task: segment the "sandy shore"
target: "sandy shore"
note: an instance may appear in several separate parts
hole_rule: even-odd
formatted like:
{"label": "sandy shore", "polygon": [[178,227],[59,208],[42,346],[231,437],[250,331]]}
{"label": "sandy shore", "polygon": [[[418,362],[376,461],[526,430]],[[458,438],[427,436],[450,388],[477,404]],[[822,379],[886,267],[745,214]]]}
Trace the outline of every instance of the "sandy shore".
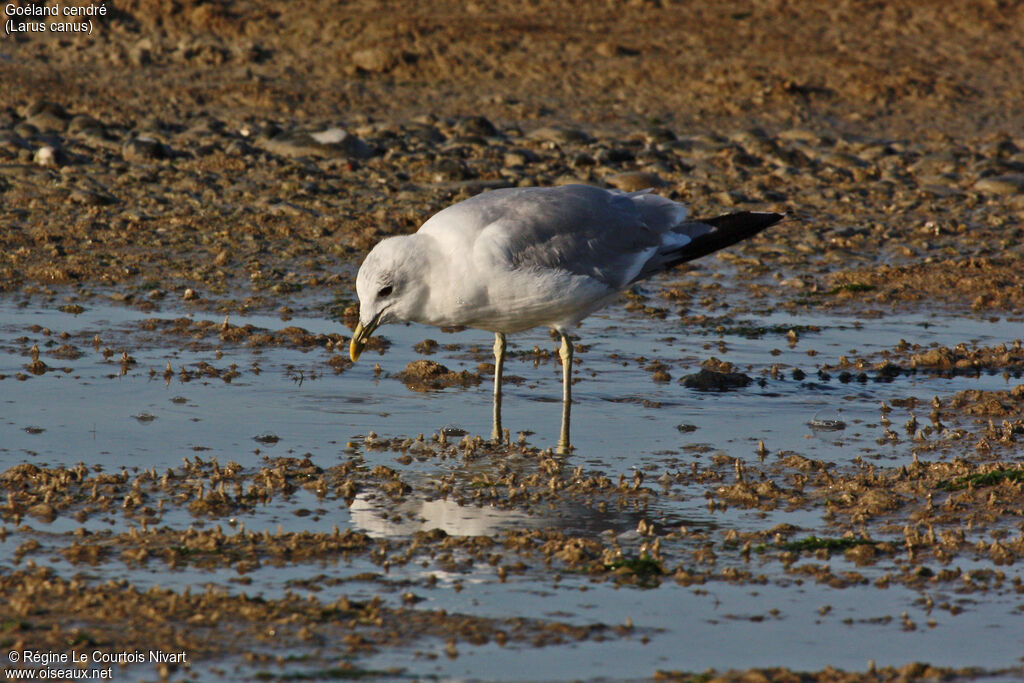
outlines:
{"label": "sandy shore", "polygon": [[[17,362],[0,375],[0,386],[44,381],[91,352],[126,374],[145,372],[125,349],[198,349],[228,356],[220,365],[147,369],[155,381],[252,379],[260,372],[251,349],[313,350],[331,357],[318,370],[340,376],[351,366],[342,354],[354,319],[354,273],[364,253],[382,237],[408,232],[449,203],[495,187],[582,182],[631,190],[648,187],[689,204],[696,216],[742,209],[785,211],[786,222],[717,258],[714,287],[690,270],[626,297],[630,314],[712,330],[733,325],[734,309],[853,315],[868,319],[922,312],[1020,320],[1024,313],[1024,4],[1009,2],[667,2],[433,2],[166,2],[126,0],[89,17],[91,33],[57,26],[24,31],[16,12],[0,45],[0,291],[8,301],[78,312],[102,301],[154,316],[128,332],[61,335],[38,327],[4,332],[3,347]],[[4,650],[91,648],[112,652],[163,643],[205,663],[227,660],[276,680],[286,652],[306,652],[324,678],[396,673],[361,669],[362,657],[418,639],[439,640],[448,654],[492,643],[526,648],[644,637],[629,624],[580,624],[570,618],[477,616],[416,608],[422,584],[401,592],[401,605],[298,595],[265,600],[243,596],[247,574],[266,564],[314,568],[329,558],[388,568],[428,562],[443,568],[500,567],[500,577],[537,571],[541,583],[565,572],[633,590],[763,580],[744,564],[752,554],[774,567],[771,582],[788,586],[802,557],[802,578],[833,586],[960,586],[1020,601],[1022,544],[1020,341],[978,346],[906,345],[830,359],[819,372],[844,384],[931,373],[940,377],[1006,373],[1006,390],[963,390],[924,404],[900,394],[881,406],[882,439],[907,444],[901,463],[846,461],[838,469],[791,452],[746,463],[730,457],[665,471],[665,481],[592,470],[521,441],[496,446],[471,437],[365,437],[351,449],[399,454],[390,466],[314,463],[300,453],[236,465],[200,457],[166,474],[144,466],[118,472],[4,452],[0,592]],[[344,507],[369,490],[390,506],[423,496],[532,515],[547,504],[646,511],[674,489],[705,491],[710,509],[819,511],[831,534],[817,543],[784,526],[706,532],[640,526],[633,554],[599,533],[533,527],[480,536],[425,532],[383,540],[354,529],[249,533],[234,520],[298,490]],[[982,676],[985,668],[931,667],[908,660],[905,666],[799,674],[784,668],[699,674],[647,667],[636,674],[666,680],[896,680]],[[111,567],[238,571],[230,582],[194,593],[119,579]],[[299,314],[338,321],[335,333],[189,321],[189,315]],[[120,522],[108,533],[62,531],[45,537],[21,524],[83,524],[116,514]],[[464,460],[465,474],[429,481],[403,468],[411,462]],[[477,349],[456,385],[486,384],[491,367]],[[832,571],[829,557],[869,568],[910,554],[891,572]],[[170,513],[231,524],[233,531],[165,521]],[[680,379],[645,359],[655,383]],[[948,563],[969,557],[981,568],[955,574]],[[279,658],[253,655],[252,642],[278,647]],[[189,670],[163,664],[157,673],[180,678]],[[517,465],[473,469],[470,463],[507,461]],[[537,348],[534,367],[553,358]]]}

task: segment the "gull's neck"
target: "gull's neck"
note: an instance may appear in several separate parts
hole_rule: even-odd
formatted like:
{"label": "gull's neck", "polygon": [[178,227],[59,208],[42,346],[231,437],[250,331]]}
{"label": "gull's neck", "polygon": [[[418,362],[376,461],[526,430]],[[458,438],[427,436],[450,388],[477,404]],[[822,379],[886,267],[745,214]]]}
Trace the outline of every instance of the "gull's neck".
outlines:
{"label": "gull's neck", "polygon": [[458,324],[457,305],[466,299],[464,266],[452,262],[452,256],[445,253],[438,241],[432,236],[418,233],[404,237],[402,269],[408,274],[410,282],[417,283],[407,294],[405,304],[400,312],[402,318],[409,321],[436,326],[454,326]]}

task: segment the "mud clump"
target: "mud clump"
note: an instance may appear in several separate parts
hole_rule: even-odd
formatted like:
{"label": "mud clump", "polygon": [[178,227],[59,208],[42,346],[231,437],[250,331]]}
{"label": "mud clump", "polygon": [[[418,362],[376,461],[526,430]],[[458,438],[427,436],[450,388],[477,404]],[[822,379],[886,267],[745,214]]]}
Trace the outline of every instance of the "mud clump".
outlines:
{"label": "mud clump", "polygon": [[920,366],[934,368],[942,370],[949,370],[956,366],[957,361],[955,361],[952,353],[946,348],[937,348],[929,351],[911,356],[911,367],[915,368]]}
{"label": "mud clump", "polygon": [[990,417],[1016,417],[1024,414],[1024,383],[1010,390],[1002,391],[965,390],[954,395],[950,401],[950,407],[960,410],[972,415]]}
{"label": "mud clump", "polygon": [[725,391],[748,386],[753,380],[750,376],[738,371],[732,363],[721,361],[715,358],[711,358],[703,363],[700,372],[684,376],[680,381],[686,387],[704,391]]}
{"label": "mud clump", "polygon": [[[44,646],[58,652],[73,643],[88,642],[102,651],[117,651],[126,648],[151,649],[153,642],[170,644],[196,658],[250,653],[254,643],[267,642],[299,648],[313,639],[339,643],[348,655],[369,653],[422,637],[444,637],[454,633],[475,644],[510,641],[540,646],[602,637],[607,628],[601,625],[576,626],[555,621],[520,619],[493,619],[436,611],[386,607],[378,595],[360,602],[343,596],[331,602],[293,596],[272,600],[233,594],[210,585],[203,591],[176,591],[157,587],[141,590],[120,580],[93,585],[79,579],[66,580],[46,568],[10,572],[0,579],[1,615],[8,626],[4,629],[13,650]],[[74,626],[68,626],[67,614],[75,614]]]}
{"label": "mud clump", "polygon": [[839,271],[828,276],[827,285],[847,299],[860,298],[879,303],[913,302],[969,304],[976,311],[1002,310],[1024,312],[1024,275],[1018,257],[994,257],[950,259],[894,265],[882,264],[869,268]]}
{"label": "mud clump", "polygon": [[912,354],[909,359],[910,367],[914,369],[922,368],[931,370],[965,372],[969,370],[1018,371],[1024,368],[1024,349],[1019,339],[1010,345],[1002,344],[996,347],[971,348],[964,344],[960,344],[955,347],[936,347],[926,351]]}
{"label": "mud clump", "polygon": [[335,374],[340,374],[350,368],[354,365],[352,361],[340,355],[332,355],[325,363],[332,368]]}
{"label": "mud clump", "polygon": [[962,343],[952,347],[935,345],[929,348],[902,339],[896,347],[863,357],[839,356],[839,363],[822,365],[822,369],[828,371],[856,371],[873,370],[879,379],[888,380],[905,373],[926,372],[944,376],[961,375],[976,375],[982,372],[994,373],[999,372],[1019,375],[1024,368],[1024,347],[1020,338],[1010,343],[1001,343],[995,346],[979,346]]}
{"label": "mud clump", "polygon": [[[981,678],[994,673],[975,668],[958,668],[935,666],[926,663],[914,662],[898,667],[876,667],[872,664],[869,670],[864,672],[846,671],[829,667],[817,672],[797,671],[784,667],[774,668],[762,668],[719,672],[712,670],[699,673],[657,670],[653,677],[655,681],[671,683],[688,681],[705,680],[714,683],[879,683],[890,681],[913,680],[949,680]],[[1015,676],[1019,671],[1007,670],[1001,673]]]}
{"label": "mud clump", "polygon": [[49,352],[53,357],[70,360],[76,360],[82,357],[83,353],[75,346],[69,344],[61,345]]}
{"label": "mud clump", "polygon": [[419,392],[440,390],[452,387],[466,387],[478,385],[482,380],[481,375],[463,370],[459,372],[449,370],[446,366],[431,360],[419,359],[409,363],[404,371],[396,375],[408,388]]}

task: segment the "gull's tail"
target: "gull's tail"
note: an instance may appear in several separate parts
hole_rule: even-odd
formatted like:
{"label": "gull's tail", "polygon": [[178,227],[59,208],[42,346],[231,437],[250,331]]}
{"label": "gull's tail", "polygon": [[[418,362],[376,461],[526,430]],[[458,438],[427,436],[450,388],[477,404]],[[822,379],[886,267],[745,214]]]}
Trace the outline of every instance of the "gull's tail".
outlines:
{"label": "gull's tail", "polygon": [[665,237],[674,234],[688,239],[685,244],[672,244],[671,239],[666,240],[665,248],[658,253],[635,279],[638,280],[686,262],[700,258],[753,236],[784,218],[784,214],[765,212],[754,212],[744,211],[712,218],[687,221],[671,229]]}

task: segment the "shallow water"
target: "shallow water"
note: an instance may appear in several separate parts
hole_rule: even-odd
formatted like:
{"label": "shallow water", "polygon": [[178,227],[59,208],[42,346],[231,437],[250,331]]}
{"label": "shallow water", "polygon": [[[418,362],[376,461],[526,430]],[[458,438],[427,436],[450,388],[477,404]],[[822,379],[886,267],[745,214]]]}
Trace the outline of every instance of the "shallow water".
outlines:
{"label": "shallow water", "polygon": [[[399,465],[394,451],[361,449],[364,435],[411,437],[453,424],[473,434],[490,434],[491,385],[416,393],[391,376],[419,357],[412,345],[428,337],[442,345],[432,359],[458,371],[490,360],[491,336],[475,330],[449,334],[417,326],[390,326],[379,331],[392,342],[386,354],[368,351],[358,364],[336,376],[324,363],[330,351],[233,346],[138,331],[139,320],[184,316],[179,310],[150,313],[90,301],[82,314],[0,302],[0,470],[22,462],[165,470],[195,456],[256,467],[263,455],[305,455],[327,468],[359,452],[369,465],[385,464],[413,477],[434,478],[466,466],[462,461],[423,459]],[[424,608],[495,617],[522,616],[614,625],[632,621],[635,633],[626,637],[530,649],[527,669],[522,646],[460,645],[457,659],[443,656],[443,643],[421,642],[360,660],[368,668],[401,667],[408,676],[535,679],[651,676],[656,669],[696,671],[753,666],[864,669],[869,661],[897,666],[916,660],[951,666],[1011,667],[1021,664],[1020,600],[996,590],[961,596],[942,586],[931,599],[963,602],[958,615],[924,608],[922,591],[901,586],[836,589],[807,580],[797,584],[774,562],[750,569],[769,576],[767,584],[680,586],[670,581],[648,590],[533,569],[501,581],[488,568],[449,575],[413,564],[392,568],[386,577],[368,560],[259,568],[245,591],[275,598],[311,573],[340,578],[371,571],[379,579],[344,583],[344,593],[398,603],[399,582],[412,582]],[[581,326],[573,410],[571,464],[615,478],[643,469],[648,481],[722,454],[755,464],[759,440],[774,454],[786,450],[844,468],[861,456],[892,467],[912,458],[910,442],[880,444],[879,404],[896,398],[946,396],[964,389],[998,389],[1015,383],[999,375],[962,376],[900,375],[891,381],[819,379],[817,369],[844,356],[891,349],[903,338],[920,344],[1006,344],[1021,335],[1021,323],[922,315],[875,319],[765,312],[742,315],[743,321],[772,330],[754,338],[641,317],[614,306]],[[237,518],[250,530],[358,528],[375,537],[403,537],[421,529],[442,528],[450,535],[486,535],[505,528],[557,527],[571,533],[609,531],[626,548],[641,517],[665,528],[761,530],[786,522],[812,533],[828,533],[818,510],[708,510],[702,490],[674,484],[671,496],[660,496],[643,512],[567,505],[548,514],[459,506],[452,501],[408,499],[400,523],[371,498],[361,496],[350,506],[300,491]],[[505,373],[523,381],[504,385],[504,426],[542,448],[554,446],[559,429],[561,373],[555,354],[539,363],[515,352],[556,348],[546,330],[511,337]],[[141,586],[227,585],[232,570],[133,568],[114,562],[89,569],[97,580],[120,575]],[[731,362],[759,381],[732,392],[700,392],[677,381],[710,356]],[[342,329],[324,318],[231,317],[231,323],[329,333]],[[164,381],[163,370],[169,361],[175,371],[202,361],[223,368],[235,362],[241,374],[229,383],[215,378]],[[80,524],[61,517],[51,524],[25,519],[45,547]],[[38,344],[51,371],[19,381],[33,344]],[[72,361],[48,356],[62,331],[85,355]],[[220,523],[193,519],[186,511],[169,509],[161,523],[175,527]],[[654,359],[667,365],[673,380],[656,384],[642,367]],[[125,520],[109,517],[85,522],[91,529],[124,529]],[[11,539],[0,545],[0,566],[11,566],[14,547]],[[902,561],[895,558],[863,572],[871,579]],[[784,333],[790,327],[811,328],[792,346]],[[35,558],[67,573],[75,569],[59,558]],[[136,360],[122,375],[121,350]],[[898,407],[891,416],[895,427],[908,418]],[[768,373],[773,363],[783,367],[777,380]],[[835,556],[832,568],[855,569]],[[296,517],[295,508],[312,509],[313,516]],[[792,367],[807,373],[801,382],[792,378]],[[905,631],[903,613],[917,626]],[[219,316],[194,314],[219,323]],[[1021,574],[1008,566],[1008,579]]]}

